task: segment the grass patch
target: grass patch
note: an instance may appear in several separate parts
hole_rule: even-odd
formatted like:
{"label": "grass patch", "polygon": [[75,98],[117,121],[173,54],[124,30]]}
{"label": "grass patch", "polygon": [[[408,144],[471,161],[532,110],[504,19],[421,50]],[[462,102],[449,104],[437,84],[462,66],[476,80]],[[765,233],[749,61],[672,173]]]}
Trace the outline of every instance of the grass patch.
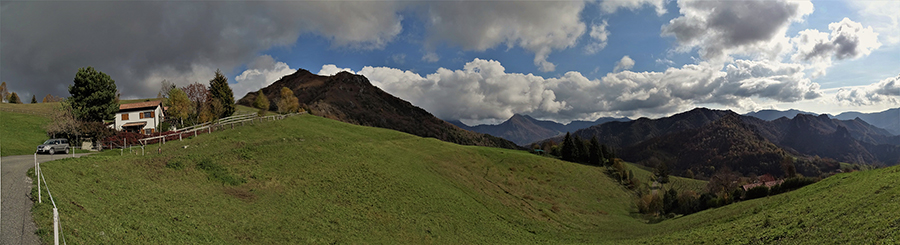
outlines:
{"label": "grass patch", "polygon": [[[37,146],[44,142],[48,138],[43,128],[50,121],[48,118],[36,115],[3,111],[0,111],[0,142],[2,150],[2,156],[19,155],[33,154]],[[7,106],[4,102],[0,104]]]}
{"label": "grass patch", "polygon": [[[219,164],[208,158],[204,158],[200,160],[196,166],[197,168],[206,172],[210,180],[214,180],[222,183],[234,186],[242,184],[246,182],[243,178],[237,177],[230,173],[226,168]],[[179,167],[176,163],[173,167],[177,169]],[[169,166],[167,163],[167,167]]]}
{"label": "grass patch", "polygon": [[[898,235],[895,213],[898,207],[898,167],[839,175],[790,193],[743,202],[653,224],[637,218],[631,192],[606,176],[603,169],[546,158],[515,150],[458,145],[383,129],[358,126],[307,115],[268,123],[260,123],[161,145],[162,153],[141,156],[109,151],[80,158],[44,163],[42,167],[59,206],[67,240],[76,244],[119,243],[123,241],[150,244],[170,243],[237,244],[374,243],[480,243],[692,243],[696,241],[711,243],[815,242],[854,241],[891,243]],[[32,208],[39,229],[49,230],[51,222],[49,201]],[[245,180],[230,185],[226,176]],[[41,234],[42,241],[50,242],[50,234]]]}

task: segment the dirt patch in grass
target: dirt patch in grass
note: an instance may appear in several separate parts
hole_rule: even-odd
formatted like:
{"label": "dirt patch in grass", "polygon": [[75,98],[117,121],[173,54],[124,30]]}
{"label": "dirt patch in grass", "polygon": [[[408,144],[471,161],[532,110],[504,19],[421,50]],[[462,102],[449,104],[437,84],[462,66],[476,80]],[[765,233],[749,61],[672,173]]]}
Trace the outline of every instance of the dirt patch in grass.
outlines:
{"label": "dirt patch in grass", "polygon": [[252,202],[256,200],[257,196],[251,192],[248,188],[236,187],[225,187],[224,190],[225,193],[231,196],[239,199],[246,202]]}

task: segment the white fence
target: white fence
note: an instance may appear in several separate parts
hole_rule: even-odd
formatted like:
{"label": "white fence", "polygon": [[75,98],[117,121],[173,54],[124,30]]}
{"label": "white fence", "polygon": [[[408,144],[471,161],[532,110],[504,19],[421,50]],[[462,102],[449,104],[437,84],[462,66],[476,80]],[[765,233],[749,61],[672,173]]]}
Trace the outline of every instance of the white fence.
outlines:
{"label": "white fence", "polygon": [[58,209],[47,182],[42,172],[40,167],[40,163],[37,159],[37,152],[34,155],[34,172],[35,176],[38,180],[37,186],[38,188],[38,203],[42,203],[42,195],[41,184],[43,181],[43,185],[47,192],[52,204],[53,229],[54,245],[59,245],[60,234],[63,234],[63,244],[66,244],[65,237],[61,230],[61,224],[59,216]]}
{"label": "white fence", "polygon": [[242,114],[220,119],[220,120],[192,126],[177,130],[163,133],[163,135],[145,138],[138,140],[138,142],[141,146],[150,144],[159,143],[164,144],[166,140],[170,141],[175,139],[182,140],[186,134],[186,136],[195,136],[204,133],[211,133],[214,131],[227,129],[229,126],[232,130],[237,126],[241,126],[248,124],[260,123],[266,121],[280,120],[291,116],[305,114],[305,112],[301,113],[296,113],[279,115],[275,115],[259,117],[254,113]]}

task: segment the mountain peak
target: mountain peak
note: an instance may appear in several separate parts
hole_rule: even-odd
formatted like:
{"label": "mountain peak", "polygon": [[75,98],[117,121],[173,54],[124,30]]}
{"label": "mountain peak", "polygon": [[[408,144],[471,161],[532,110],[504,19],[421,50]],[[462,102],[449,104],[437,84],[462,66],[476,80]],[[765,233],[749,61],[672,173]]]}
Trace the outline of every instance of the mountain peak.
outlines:
{"label": "mountain peak", "polygon": [[[461,144],[499,147],[515,149],[519,148],[512,142],[488,135],[467,131],[435,117],[430,113],[406,101],[396,97],[372,85],[365,76],[353,74],[348,72],[340,72],[332,76],[320,76],[299,68],[294,74],[283,77],[270,85],[262,89],[262,95],[268,97],[270,101],[276,101],[282,88],[288,88],[292,90],[304,109],[308,109],[314,115],[354,124],[392,129],[424,137],[430,137],[445,141]],[[250,106],[259,93],[249,93],[239,100],[238,104]],[[269,110],[277,109],[276,103],[271,104]]]}

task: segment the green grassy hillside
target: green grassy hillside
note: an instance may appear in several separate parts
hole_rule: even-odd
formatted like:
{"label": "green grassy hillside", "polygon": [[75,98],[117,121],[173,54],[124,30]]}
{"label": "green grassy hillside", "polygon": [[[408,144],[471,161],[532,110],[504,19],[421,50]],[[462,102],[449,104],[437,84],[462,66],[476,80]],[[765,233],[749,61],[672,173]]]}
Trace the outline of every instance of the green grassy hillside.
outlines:
{"label": "green grassy hillside", "polygon": [[[788,193],[742,202],[660,223],[658,227],[677,231],[640,241],[644,243],[655,244],[674,242],[680,244],[692,243],[735,244],[771,244],[781,242],[811,244],[895,244],[900,243],[900,174],[900,165],[891,168],[840,174],[825,179],[815,184]],[[697,227],[694,229],[678,229],[678,227]]]}
{"label": "green grassy hillside", "polygon": [[[531,242],[544,241],[592,242],[598,239],[620,239],[646,234],[640,230],[628,228],[644,224],[630,216],[632,201],[629,194],[597,168],[539,157],[522,151],[457,145],[383,129],[357,126],[312,116],[299,116],[280,121],[239,128],[180,142],[170,142],[162,147],[163,154],[149,156],[119,155],[114,150],[90,157],[47,163],[43,167],[70,233],[66,238],[75,243],[103,243],[119,241],[140,241],[148,243],[263,243],[350,242],[461,243]],[[35,207],[34,214],[42,230],[49,230],[49,206],[45,202]],[[600,232],[609,236],[587,235]]]}
{"label": "green grassy hillside", "polygon": [[[612,243],[666,242],[689,243],[695,239],[718,243],[780,232],[799,232],[783,217],[833,212],[833,219],[843,219],[861,212],[896,213],[897,204],[883,204],[897,195],[895,179],[880,183],[889,185],[875,194],[853,181],[866,178],[897,179],[897,168],[844,175],[845,181],[830,179],[792,193],[749,201],[651,225],[636,217],[632,194],[606,176],[600,168],[560,161],[513,150],[458,145],[383,129],[358,126],[307,115],[200,136],[180,142],[174,140],[161,147],[162,154],[139,156],[127,151],[123,157],[115,150],[77,159],[67,159],[41,165],[59,207],[66,239],[74,244],[119,243],[172,244],[282,244],[315,243]],[[32,210],[43,241],[51,239],[51,208],[47,199]],[[826,232],[840,232],[847,224],[834,220],[819,224],[809,218],[801,224],[824,240]],[[851,239],[879,239],[876,226],[860,223],[857,227],[868,231],[843,231]],[[806,200],[826,203],[823,210],[799,209]],[[823,186],[839,191],[849,188],[863,192],[836,192],[833,199],[824,198]],[[875,224],[882,228],[899,224],[882,216]],[[730,226],[744,226],[748,233],[735,233]],[[770,217],[767,226],[760,227],[759,217]],[[650,175],[635,167],[635,176]],[[702,182],[686,182],[685,186],[701,186]],[[859,199],[876,195],[872,202]],[[850,209],[851,204],[869,205]],[[155,146],[145,152],[156,152]]]}
{"label": "green grassy hillside", "polygon": [[48,138],[43,128],[50,120],[45,117],[36,115],[11,112],[0,110],[0,156],[19,155],[30,154],[34,153],[37,146],[44,142]]}

